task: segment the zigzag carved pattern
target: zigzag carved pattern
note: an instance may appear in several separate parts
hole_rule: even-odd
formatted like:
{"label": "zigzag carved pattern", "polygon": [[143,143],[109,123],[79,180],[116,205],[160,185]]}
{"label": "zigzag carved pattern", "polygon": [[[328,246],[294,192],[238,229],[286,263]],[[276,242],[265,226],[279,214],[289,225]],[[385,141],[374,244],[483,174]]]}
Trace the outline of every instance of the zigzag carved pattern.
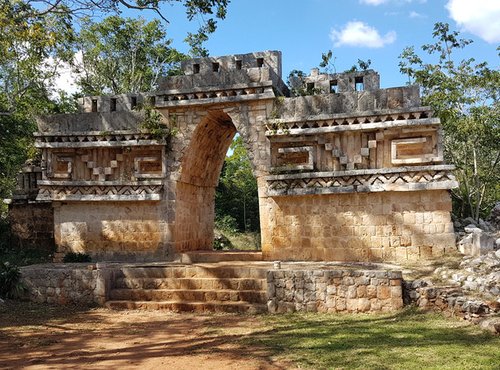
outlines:
{"label": "zigzag carved pattern", "polygon": [[162,189],[162,185],[141,185],[137,186],[64,186],[58,187],[52,186],[50,188],[42,188],[39,193],[41,195],[53,196],[76,195],[138,195],[159,194]]}
{"label": "zigzag carved pattern", "polygon": [[330,188],[352,186],[367,186],[374,185],[397,184],[424,183],[432,183],[444,181],[455,181],[455,177],[448,171],[428,171],[424,172],[421,171],[417,172],[413,172],[386,174],[361,175],[334,177],[325,177],[298,179],[293,179],[273,180],[269,181],[269,190],[295,189],[318,188]]}

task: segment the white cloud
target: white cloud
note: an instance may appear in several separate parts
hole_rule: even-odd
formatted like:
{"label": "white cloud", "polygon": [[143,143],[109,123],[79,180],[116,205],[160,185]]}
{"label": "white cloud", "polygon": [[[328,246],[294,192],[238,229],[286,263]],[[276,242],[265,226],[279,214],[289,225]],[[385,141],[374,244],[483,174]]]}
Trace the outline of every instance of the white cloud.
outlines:
{"label": "white cloud", "polygon": [[495,43],[500,42],[500,0],[449,0],[446,6],[449,12],[449,16],[460,26],[465,30],[481,38],[490,43]]}
{"label": "white cloud", "polygon": [[396,39],[396,32],[391,31],[382,36],[376,29],[361,21],[350,21],[340,30],[332,29],[330,33],[330,38],[337,47],[342,45],[363,47],[376,48],[380,48],[387,44],[393,43]]}
{"label": "white cloud", "polygon": [[360,3],[364,4],[377,6],[382,4],[388,2],[388,0],[360,0]]}
{"label": "white cloud", "polygon": [[369,5],[376,6],[391,2],[393,3],[400,4],[417,2],[420,3],[425,3],[428,1],[426,0],[359,0],[360,3]]}
{"label": "white cloud", "polygon": [[412,18],[426,18],[427,16],[423,14],[419,13],[415,11],[412,11],[409,13],[409,17]]}

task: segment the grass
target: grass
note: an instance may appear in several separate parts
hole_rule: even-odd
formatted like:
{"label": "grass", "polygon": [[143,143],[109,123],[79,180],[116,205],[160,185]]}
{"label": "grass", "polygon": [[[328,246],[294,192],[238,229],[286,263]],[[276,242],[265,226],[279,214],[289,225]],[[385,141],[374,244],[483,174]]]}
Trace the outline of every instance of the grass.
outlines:
{"label": "grass", "polygon": [[260,233],[254,232],[242,232],[240,233],[226,233],[225,235],[230,241],[234,248],[240,250],[260,250]]}
{"label": "grass", "polygon": [[447,319],[437,314],[427,313],[411,308],[395,314],[371,315],[293,314],[265,316],[267,329],[244,339],[247,345],[263,346],[272,350],[278,358],[291,361],[307,368],[320,369],[500,369],[500,338],[484,332],[477,327],[454,319]]}

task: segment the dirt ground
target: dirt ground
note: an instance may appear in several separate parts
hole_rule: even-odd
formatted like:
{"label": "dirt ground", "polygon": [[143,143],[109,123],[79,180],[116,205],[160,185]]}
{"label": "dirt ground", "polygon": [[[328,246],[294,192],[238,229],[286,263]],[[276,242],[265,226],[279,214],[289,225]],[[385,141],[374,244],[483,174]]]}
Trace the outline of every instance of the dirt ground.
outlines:
{"label": "dirt ground", "polygon": [[290,369],[293,365],[278,362],[266,348],[248,347],[242,340],[246,335],[266,330],[262,317],[222,314],[204,315],[185,313],[134,311],[113,311],[101,308],[82,310],[74,308],[64,308],[21,302],[5,301],[0,307],[0,369],[20,368],[31,369],[85,368],[96,369],[128,369],[132,368],[151,369],[236,369],[240,370],[261,369]]}

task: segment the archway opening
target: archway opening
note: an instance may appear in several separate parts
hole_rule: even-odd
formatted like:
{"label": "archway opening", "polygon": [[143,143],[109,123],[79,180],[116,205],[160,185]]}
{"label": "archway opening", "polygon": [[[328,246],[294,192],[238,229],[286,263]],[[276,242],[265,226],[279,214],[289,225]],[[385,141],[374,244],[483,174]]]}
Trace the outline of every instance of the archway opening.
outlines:
{"label": "archway opening", "polygon": [[214,249],[224,250],[228,249],[251,250],[260,250],[261,245],[258,189],[249,156],[242,137],[238,133],[233,140],[224,162],[215,195],[215,226]]}
{"label": "archway opening", "polygon": [[220,110],[208,111],[200,121],[194,131],[182,159],[180,175],[176,188],[176,211],[175,244],[177,252],[200,250],[212,250],[214,235],[214,222],[215,214],[214,209],[215,191],[222,168],[226,154],[237,131],[230,117],[224,112]]}

